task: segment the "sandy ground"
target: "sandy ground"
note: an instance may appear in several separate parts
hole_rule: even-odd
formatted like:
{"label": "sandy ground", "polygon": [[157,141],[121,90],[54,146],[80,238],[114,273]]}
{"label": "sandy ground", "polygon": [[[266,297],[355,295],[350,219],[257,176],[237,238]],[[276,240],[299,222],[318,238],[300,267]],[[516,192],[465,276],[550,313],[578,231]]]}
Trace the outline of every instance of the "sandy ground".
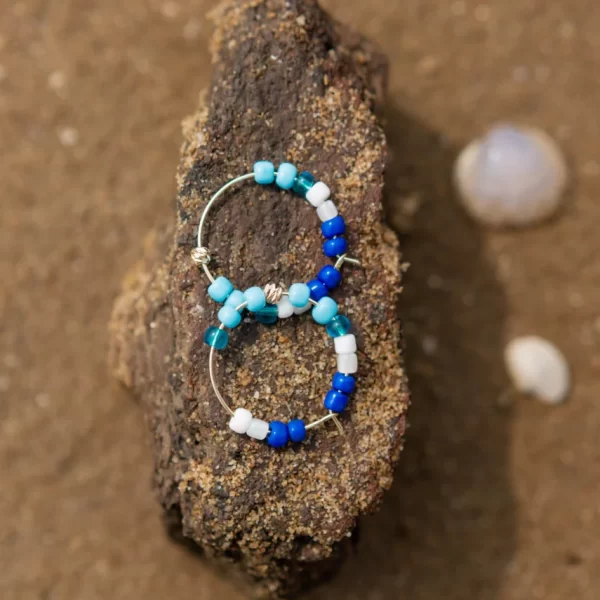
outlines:
{"label": "sandy ground", "polygon": [[[600,202],[599,116],[600,16],[596,0],[444,1],[327,0],[326,5],[336,16],[377,40],[392,59],[387,121],[392,152],[387,195],[388,218],[402,236],[410,268],[400,309],[406,328],[409,369],[414,395],[409,438],[397,480],[380,513],[364,521],[357,551],[337,578],[309,595],[311,599],[518,600],[596,599],[600,597],[600,405]],[[146,231],[171,217],[181,118],[191,112],[209,76],[208,27],[202,15],[211,3],[198,0],[33,0],[1,3],[0,12],[0,273],[2,278],[0,348],[0,596],[4,599],[240,599],[244,596],[164,536],[159,510],[150,490],[151,460],[142,414],[134,401],[114,384],[106,370],[107,320],[123,273],[136,258]],[[540,125],[560,141],[569,159],[574,179],[564,211],[550,223],[526,232],[487,233],[469,222],[452,199],[448,176],[457,148],[498,119]],[[507,385],[501,361],[502,347],[511,336],[535,332],[558,342],[571,361],[576,383],[570,402],[554,409],[520,397],[508,408],[497,403]]]}

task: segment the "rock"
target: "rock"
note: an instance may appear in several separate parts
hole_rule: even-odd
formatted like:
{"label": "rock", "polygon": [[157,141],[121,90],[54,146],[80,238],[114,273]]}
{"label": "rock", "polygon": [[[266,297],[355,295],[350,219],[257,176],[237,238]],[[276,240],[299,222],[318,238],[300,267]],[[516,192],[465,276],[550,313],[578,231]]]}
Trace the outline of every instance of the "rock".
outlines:
{"label": "rock", "polygon": [[[115,375],[141,399],[152,434],[155,459],[155,486],[173,535],[193,541],[207,558],[242,580],[252,596],[273,598],[290,594],[332,573],[348,551],[359,516],[375,509],[392,481],[394,467],[402,447],[408,394],[401,356],[400,322],[395,308],[400,287],[400,253],[381,223],[385,138],[374,114],[384,88],[385,61],[368,43],[331,22],[314,1],[252,0],[223,4],[215,14],[217,25],[213,46],[214,75],[205,103],[184,125],[185,140],[178,175],[177,222],[148,236],[143,258],[126,279],[111,318],[110,364]],[[306,443],[280,451],[228,431],[228,417],[214,397],[208,375],[208,347],[201,342],[205,329],[216,322],[217,307],[207,295],[207,279],[190,259],[201,211],[211,193],[232,177],[250,171],[256,159],[289,160],[328,182],[348,225],[351,253],[362,261],[362,268],[346,267],[344,282],[334,295],[344,313],[352,318],[359,343],[359,388],[342,420],[345,433],[341,436],[332,423],[312,432]],[[313,210],[292,194],[245,181],[221,199],[212,214],[207,239],[216,273],[227,275],[240,288],[275,282],[307,281],[325,262],[318,220]],[[268,327],[250,320],[231,333],[230,346],[219,356],[217,380],[234,406],[244,406],[263,419],[319,416],[336,362],[331,342],[307,314]]]}

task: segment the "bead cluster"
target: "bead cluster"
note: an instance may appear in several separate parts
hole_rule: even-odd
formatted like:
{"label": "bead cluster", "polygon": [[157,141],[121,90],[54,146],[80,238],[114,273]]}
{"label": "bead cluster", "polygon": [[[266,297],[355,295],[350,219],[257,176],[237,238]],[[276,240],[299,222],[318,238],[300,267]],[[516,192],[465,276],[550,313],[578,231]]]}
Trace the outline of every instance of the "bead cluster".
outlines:
{"label": "bead cluster", "polygon": [[[229,327],[220,316],[221,325],[217,327],[209,327],[203,339],[211,348],[209,360],[211,369],[211,382],[217,396],[226,410],[231,414],[229,426],[235,432],[259,440],[266,440],[269,445],[276,448],[284,447],[289,442],[302,442],[306,437],[307,430],[331,418],[344,411],[356,386],[355,374],[358,368],[357,347],[355,336],[349,332],[352,325],[346,316],[337,314],[338,310],[337,304],[330,298],[326,297],[317,302],[309,299],[309,305],[313,305],[312,314],[316,322],[325,326],[329,336],[333,338],[337,359],[337,370],[332,379],[331,389],[326,394],[323,405],[329,413],[324,417],[308,425],[301,419],[295,419],[286,424],[278,420],[267,422],[253,417],[249,410],[241,408],[232,411],[222,397],[212,376],[212,363],[215,349],[220,350],[227,346],[228,335],[224,327]],[[284,293],[291,306],[302,303],[307,297],[307,286],[303,284],[294,284],[289,291]],[[241,311],[250,307],[247,301],[231,309],[238,314],[239,319],[225,319],[236,326],[241,320]]]}
{"label": "bead cluster", "polygon": [[[208,289],[210,296],[216,301],[225,304],[218,312],[218,318],[224,328],[233,329],[241,323],[243,310],[247,308],[249,312],[253,313],[258,321],[264,324],[273,324],[279,319],[286,318],[296,314],[302,314],[312,308],[312,317],[319,324],[328,325],[338,313],[338,305],[333,299],[325,295],[316,300],[312,296],[310,286],[303,283],[294,283],[287,292],[280,291],[281,298],[276,305],[267,303],[267,297],[270,290],[252,287],[243,292],[233,289],[233,285],[225,277],[219,277]],[[206,343],[220,350],[227,346],[229,337],[225,329],[212,326],[207,329],[204,338]]]}
{"label": "bead cluster", "polygon": [[[348,249],[347,241],[343,236],[346,230],[345,221],[338,213],[337,207],[330,198],[331,190],[323,181],[316,181],[313,175],[307,171],[299,174],[297,169],[292,163],[281,163],[276,172],[273,163],[266,161],[259,161],[254,164],[253,172],[255,181],[262,185],[275,184],[282,189],[291,190],[309,202],[315,209],[322,223],[321,229],[325,240],[323,247],[324,254],[329,257],[338,257],[344,255]],[[339,281],[332,286],[339,286]]]}

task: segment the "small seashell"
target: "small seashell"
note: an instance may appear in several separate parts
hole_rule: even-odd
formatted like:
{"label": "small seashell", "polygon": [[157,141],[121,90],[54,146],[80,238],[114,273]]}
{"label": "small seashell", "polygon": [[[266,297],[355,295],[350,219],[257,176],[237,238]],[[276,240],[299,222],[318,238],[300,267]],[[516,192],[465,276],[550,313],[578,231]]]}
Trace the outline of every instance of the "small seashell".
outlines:
{"label": "small seashell", "polygon": [[527,336],[514,339],[507,346],[504,353],[506,367],[513,383],[520,392],[533,395],[542,401],[549,404],[558,404],[565,400],[570,390],[570,376],[568,364],[565,358],[558,348],[548,341],[537,336]]}
{"label": "small seashell", "polygon": [[471,216],[487,225],[504,226],[527,226],[538,222],[552,215],[560,205],[567,182],[567,169],[565,160],[556,143],[544,132],[531,128],[519,128],[507,125],[498,125],[490,130],[482,139],[476,139],[464,148],[457,159],[454,170],[454,179],[462,204]]}

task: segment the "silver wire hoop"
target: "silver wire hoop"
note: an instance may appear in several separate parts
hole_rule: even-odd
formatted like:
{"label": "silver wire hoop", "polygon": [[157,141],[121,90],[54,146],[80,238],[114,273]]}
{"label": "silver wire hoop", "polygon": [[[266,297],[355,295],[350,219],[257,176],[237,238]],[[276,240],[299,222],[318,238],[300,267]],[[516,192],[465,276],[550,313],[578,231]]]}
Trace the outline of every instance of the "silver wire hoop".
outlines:
{"label": "silver wire hoop", "polygon": [[[234,416],[234,411],[230,406],[221,393],[217,384],[214,371],[214,363],[215,347],[211,346],[209,357],[209,374],[212,387],[215,394],[221,405],[230,416]],[[309,423],[305,426],[306,431],[312,429],[331,420],[334,422],[339,432],[343,435],[343,428],[335,412],[329,411],[326,415],[316,420]],[[244,302],[234,309],[239,312],[246,308],[248,303]],[[222,323],[217,329],[224,331],[226,326]],[[318,303],[311,299],[309,301],[314,307]],[[281,295],[289,295],[285,290]]]}
{"label": "silver wire hoop", "polygon": [[[197,247],[191,250],[191,257],[194,263],[201,265],[207,277],[212,284],[215,281],[215,277],[208,266],[212,259],[208,247],[202,245],[203,230],[209,213],[212,207],[219,198],[230,188],[239,183],[254,178],[254,173],[247,173],[231,180],[214,193],[208,202],[202,213],[198,227],[197,240]],[[336,258],[335,269],[339,271],[345,262],[358,266],[361,264],[359,260],[351,257],[345,253]],[[275,176],[277,175],[277,171],[275,171]]]}

